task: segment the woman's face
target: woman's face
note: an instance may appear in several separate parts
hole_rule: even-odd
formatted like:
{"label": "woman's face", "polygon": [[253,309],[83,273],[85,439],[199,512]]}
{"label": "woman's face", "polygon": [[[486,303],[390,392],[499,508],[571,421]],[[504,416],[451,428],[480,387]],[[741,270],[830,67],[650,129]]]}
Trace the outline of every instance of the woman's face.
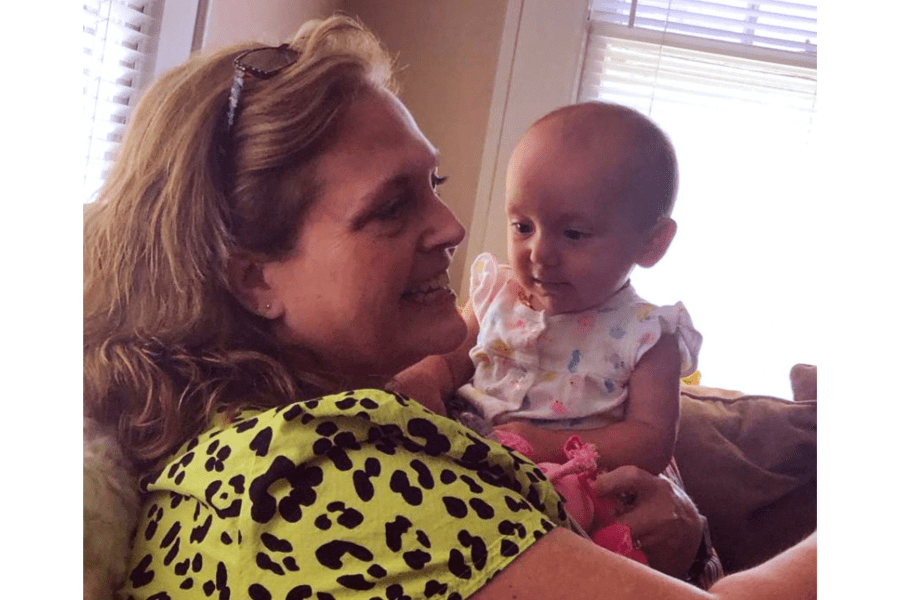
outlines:
{"label": "woman's face", "polygon": [[321,194],[303,219],[297,243],[289,258],[264,265],[263,272],[278,336],[299,351],[310,362],[301,366],[320,372],[331,373],[346,383],[373,384],[386,379],[429,354],[448,352],[460,344],[465,336],[465,325],[458,313],[447,271],[453,251],[463,238],[466,231],[436,193],[438,183],[436,150],[422,134],[406,108],[390,92],[370,89],[353,102],[340,125],[335,142],[317,162],[314,173]]}

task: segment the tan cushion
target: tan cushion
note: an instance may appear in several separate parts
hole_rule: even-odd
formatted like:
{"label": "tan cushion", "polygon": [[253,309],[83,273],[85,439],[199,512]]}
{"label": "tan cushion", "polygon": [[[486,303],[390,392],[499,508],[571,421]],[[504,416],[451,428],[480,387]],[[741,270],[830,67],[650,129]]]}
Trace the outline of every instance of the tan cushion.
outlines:
{"label": "tan cushion", "polygon": [[817,407],[816,400],[797,402],[764,396],[747,396],[739,393],[684,384],[681,396],[681,418],[675,456],[687,490],[709,522],[712,540],[727,573],[743,569],[759,563],[800,540],[816,529],[816,439]]}

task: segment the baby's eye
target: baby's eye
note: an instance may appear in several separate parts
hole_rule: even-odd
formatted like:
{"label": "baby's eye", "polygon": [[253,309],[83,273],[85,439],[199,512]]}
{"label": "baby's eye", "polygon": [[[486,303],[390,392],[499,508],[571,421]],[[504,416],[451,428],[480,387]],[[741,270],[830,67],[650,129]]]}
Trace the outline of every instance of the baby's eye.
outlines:
{"label": "baby's eye", "polygon": [[431,186],[433,190],[437,191],[438,187],[445,183],[449,177],[443,176],[438,175],[436,171],[431,173]]}
{"label": "baby's eye", "polygon": [[566,229],[563,233],[564,237],[571,240],[576,241],[583,239],[589,236],[589,233],[572,229]]}
{"label": "baby's eye", "polygon": [[531,234],[533,231],[533,227],[530,223],[517,221],[511,222],[511,226],[518,234],[525,235]]}

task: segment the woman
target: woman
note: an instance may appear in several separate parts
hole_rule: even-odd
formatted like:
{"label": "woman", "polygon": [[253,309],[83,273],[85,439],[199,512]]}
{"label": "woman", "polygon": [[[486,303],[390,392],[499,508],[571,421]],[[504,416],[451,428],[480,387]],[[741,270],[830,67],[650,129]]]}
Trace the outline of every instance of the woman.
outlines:
{"label": "woman", "polygon": [[[117,165],[85,221],[85,414],[117,427],[119,441],[142,474],[143,505],[123,597],[371,598],[642,597],[706,597],[704,592],[598,548],[571,531],[561,502],[533,464],[404,398],[380,391],[394,374],[427,355],[447,352],[466,335],[446,274],[450,256],[465,231],[439,198],[436,152],[391,90],[391,65],[377,42],[354,21],[332,19],[305,27],[288,48],[232,49],[196,59],[166,75],[149,90],[136,112]],[[684,515],[633,527],[646,532],[652,564],[653,531],[681,542],[657,565],[683,574],[699,542],[699,520],[689,503],[656,481],[626,470],[597,485],[636,491],[639,508]],[[748,575],[764,593],[767,577],[793,597],[814,593],[814,542]],[[726,577],[712,590],[741,591],[741,581]]]}

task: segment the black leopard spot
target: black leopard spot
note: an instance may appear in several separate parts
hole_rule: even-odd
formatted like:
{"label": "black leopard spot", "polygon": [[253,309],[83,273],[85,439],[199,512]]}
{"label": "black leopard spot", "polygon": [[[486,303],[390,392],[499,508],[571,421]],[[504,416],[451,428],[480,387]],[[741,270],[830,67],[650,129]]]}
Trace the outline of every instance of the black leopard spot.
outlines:
{"label": "black leopard spot", "polygon": [[368,458],[365,462],[364,470],[358,470],[354,471],[352,477],[355,490],[361,501],[368,502],[374,497],[374,487],[370,480],[373,477],[379,476],[381,472],[381,462],[374,458]]}
{"label": "black leopard spot", "polygon": [[282,413],[282,418],[286,421],[290,421],[302,415],[306,414],[304,409],[298,404],[294,404],[289,408]]}
{"label": "black leopard spot", "polygon": [[321,564],[331,569],[338,569],[343,567],[343,556],[348,553],[355,558],[367,562],[373,560],[373,555],[367,548],[349,541],[337,540],[326,543],[315,550],[316,557]]}
{"label": "black leopard spot", "polygon": [[410,463],[410,465],[416,472],[418,476],[417,482],[422,488],[430,490],[434,488],[434,479],[428,467],[424,463],[417,459],[413,459]]}
{"label": "black leopard spot", "polygon": [[316,433],[321,436],[330,437],[334,435],[339,429],[335,423],[331,421],[324,421],[315,429]]}
{"label": "black leopard spot", "polygon": [[442,583],[435,580],[429,580],[426,584],[424,591],[427,598],[437,595],[443,595],[448,591],[448,586],[446,583]]}
{"label": "black leopard spot", "polygon": [[485,502],[479,498],[471,498],[469,504],[475,512],[481,519],[488,520],[493,518],[495,513],[493,508]]}
{"label": "black leopard spot", "polygon": [[518,500],[507,495],[505,497],[505,501],[507,506],[511,512],[516,513],[522,510],[531,510],[531,505],[527,501],[523,500]]}
{"label": "black leopard spot", "polygon": [[357,399],[350,397],[335,402],[335,406],[339,409],[345,411],[353,408],[357,403]]}
{"label": "black leopard spot", "polygon": [[425,532],[420,530],[416,530],[416,537],[420,544],[426,548],[430,548],[431,544],[429,539]]}
{"label": "black leopard spot", "polygon": [[251,429],[257,425],[258,421],[257,417],[254,417],[247,420],[239,422],[235,426],[235,432],[242,433]]}
{"label": "black leopard spot", "polygon": [[369,397],[365,397],[360,400],[360,405],[364,408],[371,410],[377,409],[380,405],[375,401]]}
{"label": "black leopard spot", "polygon": [[516,556],[519,552],[519,546],[515,543],[507,539],[503,539],[501,543],[501,547],[500,551],[502,556],[509,557]]}
{"label": "black leopard spot", "polygon": [[378,578],[382,578],[386,576],[387,572],[382,566],[377,564],[374,564],[368,568],[367,572],[373,577]]}
{"label": "black leopard spot", "polygon": [[448,514],[456,518],[463,518],[468,514],[468,509],[465,502],[460,499],[450,496],[446,496],[441,498]]}
{"label": "black leopard spot", "polygon": [[163,563],[167,567],[173,561],[174,561],[180,551],[180,538],[177,538],[172,546],[164,558]]}
{"label": "black leopard spot", "polygon": [[323,514],[315,519],[314,524],[317,528],[323,531],[327,531],[332,525],[331,521],[327,515]]}
{"label": "black leopard spot", "polygon": [[296,560],[292,557],[288,556],[283,559],[282,562],[286,569],[295,572],[299,570],[299,566],[297,565]]}
{"label": "black leopard spot", "polygon": [[202,524],[196,527],[192,528],[189,540],[193,543],[199,543],[203,541],[208,534],[212,521],[212,515],[207,515],[207,517]]}
{"label": "black leopard spot", "polygon": [[216,587],[220,592],[220,600],[228,600],[230,597],[230,589],[227,585],[227,570],[224,563],[220,561],[217,563],[216,574]]}
{"label": "black leopard spot", "polygon": [[272,598],[271,594],[266,588],[261,585],[257,583],[254,583],[249,586],[248,591],[251,600],[271,600]]}
{"label": "black leopard spot", "polygon": [[422,490],[410,484],[408,477],[405,471],[400,470],[396,470],[391,477],[390,482],[390,489],[396,493],[400,494],[407,503],[412,506],[417,506],[421,504],[423,497]]}
{"label": "black leopard spot", "polygon": [[291,589],[286,596],[286,600],[305,600],[312,597],[312,588],[308,585],[300,585]]}
{"label": "black leopard spot", "polygon": [[227,532],[223,532],[220,537],[220,538],[224,545],[229,545],[233,543],[233,539],[231,537]]}
{"label": "black leopard spot", "polygon": [[148,600],[171,600],[171,598],[168,593],[164,592],[160,592],[158,593],[148,597]]}
{"label": "black leopard spot", "polygon": [[436,457],[448,452],[451,446],[450,440],[442,434],[435,424],[429,420],[421,418],[414,418],[409,421],[407,427],[409,434],[417,438],[425,438],[425,444],[422,450],[425,454]]}
{"label": "black leopard spot", "polygon": [[527,533],[525,527],[521,523],[504,520],[498,524],[498,531],[502,534],[508,536],[514,533],[521,539],[525,537]]}
{"label": "black leopard spot", "polygon": [[286,541],[266,532],[261,533],[261,540],[267,549],[274,552],[290,552],[294,549],[292,545],[287,539]]}
{"label": "black leopard spot", "polygon": [[317,600],[335,600],[334,596],[328,593],[324,592],[317,592],[316,595]]}
{"label": "black leopard spot", "polygon": [[412,523],[406,518],[402,516],[398,516],[394,521],[385,524],[385,542],[389,549],[395,552],[399,551],[402,547],[402,537],[411,527]]}
{"label": "black leopard spot", "polygon": [[203,559],[201,554],[198,552],[196,552],[191,564],[192,569],[195,573],[199,573],[202,569]]}
{"label": "black leopard spot", "polygon": [[420,570],[430,562],[432,557],[429,553],[418,549],[411,551],[405,552],[402,556],[407,565],[414,570]]}
{"label": "black leopard spot", "polygon": [[440,479],[443,484],[448,485],[452,483],[457,479],[457,475],[452,471],[448,469],[444,469],[440,475]]}
{"label": "black leopard spot", "polygon": [[[270,465],[268,471],[254,479],[249,488],[249,496],[251,500],[251,517],[258,523],[267,523],[275,516],[276,508],[284,519],[290,522],[297,522],[302,514],[300,506],[311,506],[318,497],[314,488],[322,483],[323,475],[321,468],[314,466],[295,465],[290,459],[284,456],[278,456]],[[287,480],[292,489],[289,494],[276,503],[275,498],[268,493],[269,488],[282,479]]]}
{"label": "black leopard spot", "polygon": [[364,520],[362,513],[352,508],[348,508],[343,511],[337,519],[337,523],[348,529],[352,529],[360,525]]}
{"label": "black leopard spot", "polygon": [[170,528],[165,535],[160,543],[160,547],[164,548],[170,545],[181,530],[181,522],[176,521]]}
{"label": "black leopard spot", "polygon": [[487,559],[487,546],[483,539],[479,536],[474,536],[466,530],[461,530],[457,537],[461,544],[466,548],[470,548],[470,552],[472,563],[477,570],[481,571],[485,567]]}
{"label": "black leopard spot", "polygon": [[193,588],[194,583],[193,578],[188,577],[184,580],[183,580],[179,586],[180,589],[188,590]]}
{"label": "black leopard spot", "polygon": [[353,574],[351,575],[344,575],[337,577],[336,581],[344,587],[354,590],[361,591],[365,591],[370,590],[375,587],[375,583],[367,580],[363,574]]}
{"label": "black leopard spot", "polygon": [[272,437],[272,427],[265,427],[256,434],[250,443],[249,448],[254,451],[257,456],[262,457],[268,454]]}
{"label": "black leopard spot", "polygon": [[206,487],[205,494],[206,503],[213,508],[220,518],[234,517],[239,515],[242,502],[240,498],[236,498],[227,505],[220,508],[218,505],[228,498],[229,493],[226,490],[220,493],[223,483],[221,480],[214,480]]}
{"label": "black leopard spot", "polygon": [[386,596],[388,600],[412,600],[409,596],[405,595],[403,588],[400,584],[391,584],[386,590]]}
{"label": "black leopard spot", "polygon": [[463,579],[470,579],[472,574],[471,570],[466,563],[464,556],[458,549],[454,548],[450,551],[448,563],[448,568],[451,573],[457,577]]}
{"label": "black leopard spot", "polygon": [[148,553],[130,573],[129,578],[133,588],[139,588],[151,583],[154,578],[155,574],[153,570],[148,570],[152,560],[152,556]]}
{"label": "black leopard spot", "polygon": [[454,592],[449,595],[447,599],[448,600],[462,600],[462,596],[458,592]]}
{"label": "black leopard spot", "polygon": [[188,571],[190,564],[190,559],[186,559],[176,564],[174,568],[175,573],[180,576],[184,576]]}
{"label": "black leopard spot", "polygon": [[479,485],[476,481],[467,475],[461,475],[460,480],[467,484],[470,490],[473,494],[479,494],[483,493],[484,489],[483,487]]}
{"label": "black leopard spot", "polygon": [[256,554],[256,565],[262,569],[270,571],[278,575],[284,575],[285,573],[282,567],[271,559],[267,554],[261,552]]}

